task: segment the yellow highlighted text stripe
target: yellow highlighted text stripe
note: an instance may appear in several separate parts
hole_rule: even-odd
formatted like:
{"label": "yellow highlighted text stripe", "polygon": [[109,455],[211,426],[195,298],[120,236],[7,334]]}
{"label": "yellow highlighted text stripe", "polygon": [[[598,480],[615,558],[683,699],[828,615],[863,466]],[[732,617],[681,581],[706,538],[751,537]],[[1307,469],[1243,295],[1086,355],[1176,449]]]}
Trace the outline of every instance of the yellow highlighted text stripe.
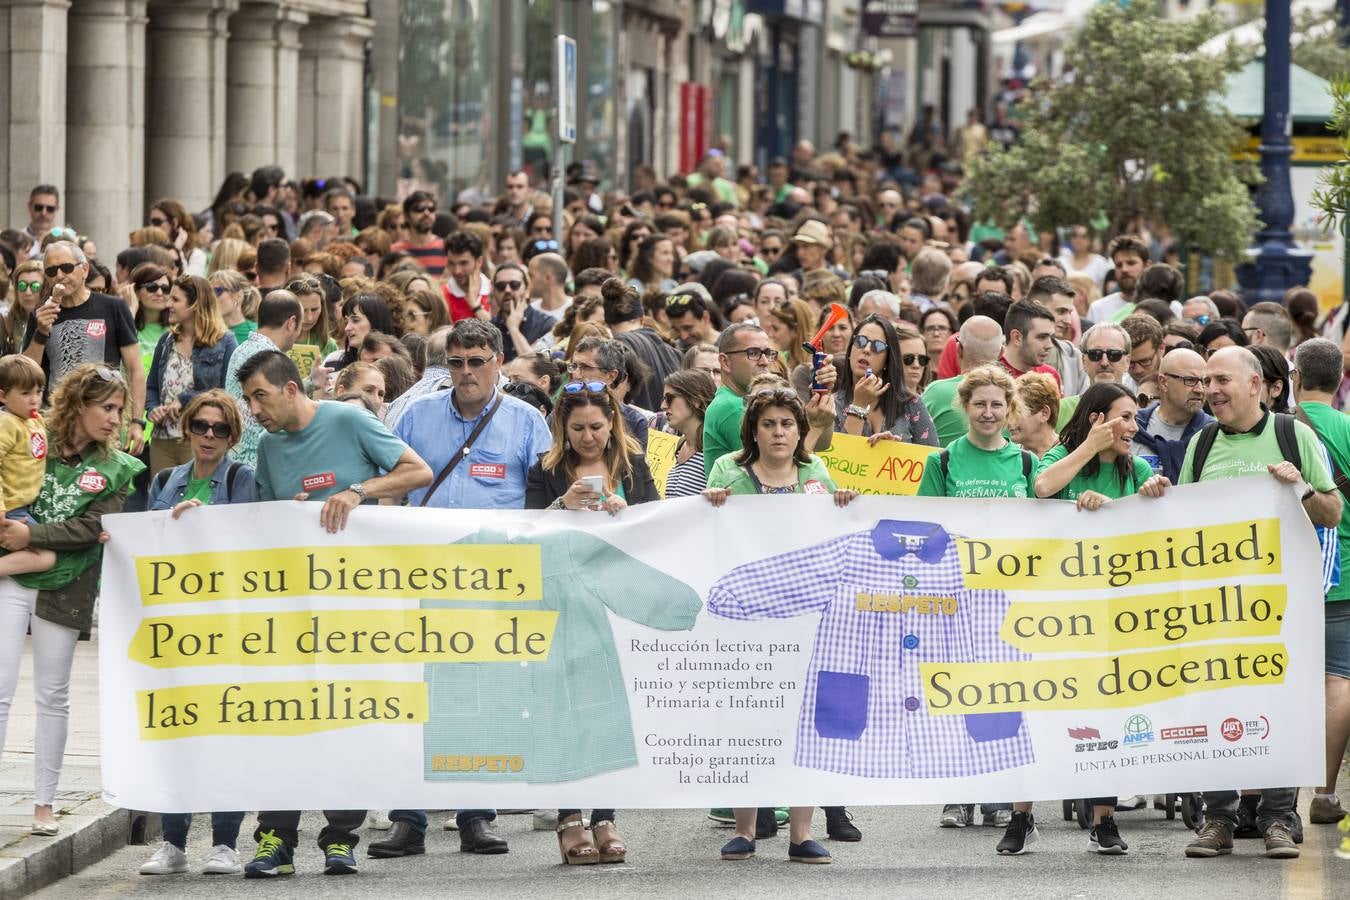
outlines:
{"label": "yellow highlighted text stripe", "polygon": [[1107,600],[1031,602],[1013,602],[1000,629],[1000,638],[1027,653],[1082,651],[1112,652],[1221,639],[1279,636],[1287,604],[1287,588],[1283,585],[1240,585],[1188,590],[1166,594],[1116,597]]}
{"label": "yellow highlighted text stripe", "polygon": [[516,602],[542,600],[541,552],[538,545],[432,544],[317,548],[294,547],[265,550],[215,552],[135,557],[136,571],[143,605],[201,602],[235,598],[312,596],[463,600]]}
{"label": "yellow highlighted text stripe", "polygon": [[195,685],[137,691],[137,700],[141,740],[158,740],[202,736],[292,736],[371,724],[419,724],[428,721],[428,688],[424,682],[370,681],[298,681]]}
{"label": "yellow highlighted text stripe", "polygon": [[557,611],[492,609],[424,609],[378,610],[364,609],[266,613],[195,615],[143,619],[132,640],[128,652],[131,660],[156,668],[213,665],[242,665],[369,664],[546,661],[558,615]]}
{"label": "yellow highlighted text stripe", "polygon": [[1041,710],[1079,710],[1135,707],[1186,695],[1233,687],[1282,683],[1288,662],[1285,646],[1279,643],[1246,643],[1179,647],[1143,653],[1086,658],[990,663],[922,663],[920,667],[927,709],[932,716]]}

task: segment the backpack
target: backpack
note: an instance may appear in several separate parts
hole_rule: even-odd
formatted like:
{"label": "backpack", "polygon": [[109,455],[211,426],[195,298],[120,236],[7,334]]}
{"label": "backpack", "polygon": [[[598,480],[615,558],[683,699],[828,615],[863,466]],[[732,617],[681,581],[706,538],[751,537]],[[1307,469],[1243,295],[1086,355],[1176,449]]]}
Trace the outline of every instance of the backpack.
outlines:
{"label": "backpack", "polygon": [[[1023,476],[1024,480],[1029,479],[1035,464],[1035,458],[1029,451],[1021,450]],[[950,454],[948,449],[944,448],[939,455],[940,470],[943,476],[944,484],[949,477],[949,466]]]}
{"label": "backpack", "polygon": [[[226,503],[231,502],[235,483],[238,472],[243,464],[236,461],[229,461],[226,476]],[[148,496],[154,497],[162,492],[172,469],[165,469],[157,473],[151,483]]]}
{"label": "backpack", "polygon": [[[1274,413],[1274,422],[1278,447],[1283,458],[1301,471],[1301,455],[1298,447],[1295,429],[1295,417],[1286,414]],[[1195,437],[1195,448],[1192,458],[1190,473],[1192,482],[1198,483],[1205,463],[1221,429],[1219,422],[1210,422]]]}

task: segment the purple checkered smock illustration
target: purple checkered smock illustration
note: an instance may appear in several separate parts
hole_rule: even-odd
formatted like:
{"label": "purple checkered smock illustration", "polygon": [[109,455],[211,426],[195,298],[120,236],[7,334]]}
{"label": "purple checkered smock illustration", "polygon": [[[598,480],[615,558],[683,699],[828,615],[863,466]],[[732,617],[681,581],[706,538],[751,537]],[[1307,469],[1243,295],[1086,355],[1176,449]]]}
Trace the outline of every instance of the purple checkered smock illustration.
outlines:
{"label": "purple checkered smock illustration", "polygon": [[956,540],[935,523],[881,520],[873,529],[741,566],[721,578],[710,590],[707,609],[714,616],[731,619],[787,618],[819,611],[821,617],[804,690],[794,763],[802,767],[875,778],[930,778],[970,776],[1022,766],[1035,761],[1029,730],[1021,713],[930,716],[925,709],[920,663],[1013,662],[1031,658],[997,637],[1009,604],[1003,592],[966,589],[960,567]]}

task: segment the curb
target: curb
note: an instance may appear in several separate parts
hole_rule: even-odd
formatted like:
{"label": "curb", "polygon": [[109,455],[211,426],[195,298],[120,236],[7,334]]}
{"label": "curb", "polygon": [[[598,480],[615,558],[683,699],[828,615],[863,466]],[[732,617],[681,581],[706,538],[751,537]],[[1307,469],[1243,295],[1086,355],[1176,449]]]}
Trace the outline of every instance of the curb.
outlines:
{"label": "curb", "polygon": [[28,835],[0,849],[0,898],[15,898],[25,896],[98,862],[132,842],[143,842],[155,837],[159,829],[159,817],[111,806],[95,797],[64,810],[60,818],[61,832],[53,838]]}

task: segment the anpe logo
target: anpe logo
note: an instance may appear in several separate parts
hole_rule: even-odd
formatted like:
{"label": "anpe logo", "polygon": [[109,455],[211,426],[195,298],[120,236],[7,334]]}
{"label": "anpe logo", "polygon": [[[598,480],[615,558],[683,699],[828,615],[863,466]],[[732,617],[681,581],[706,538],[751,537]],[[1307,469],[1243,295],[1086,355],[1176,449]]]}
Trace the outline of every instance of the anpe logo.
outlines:
{"label": "anpe logo", "polygon": [[1242,721],[1233,717],[1228,717],[1221,723],[1221,734],[1226,741],[1235,742],[1243,738],[1244,730]]}
{"label": "anpe logo", "polygon": [[1127,719],[1124,726],[1124,743],[1125,747],[1142,746],[1153,742],[1155,738],[1150,718],[1142,714],[1134,714]]}

